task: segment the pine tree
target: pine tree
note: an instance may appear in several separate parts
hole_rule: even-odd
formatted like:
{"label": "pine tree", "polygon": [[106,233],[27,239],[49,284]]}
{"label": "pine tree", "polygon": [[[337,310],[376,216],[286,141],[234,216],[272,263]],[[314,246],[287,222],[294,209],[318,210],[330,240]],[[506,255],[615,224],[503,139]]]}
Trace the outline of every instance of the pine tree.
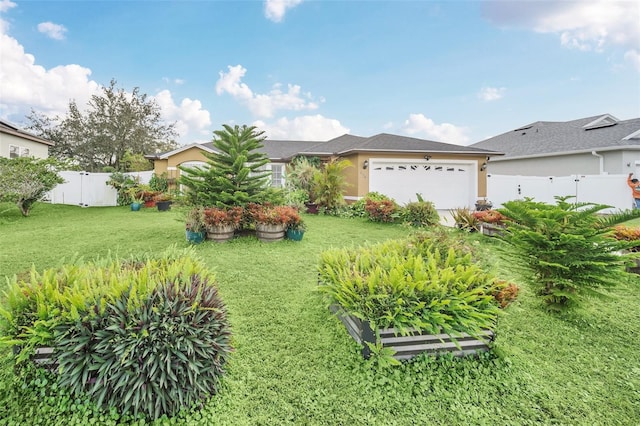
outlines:
{"label": "pine tree", "polygon": [[259,202],[264,200],[267,196],[269,185],[268,180],[269,172],[264,170],[264,166],[269,162],[267,155],[259,151],[265,138],[262,131],[258,131],[255,126],[235,126],[223,125],[224,129],[215,131],[213,142],[216,152],[203,154],[207,157],[207,167],[200,168],[180,167],[181,175],[179,182],[188,188],[187,196],[190,202],[196,205],[201,205],[222,207],[243,206],[251,202]]}

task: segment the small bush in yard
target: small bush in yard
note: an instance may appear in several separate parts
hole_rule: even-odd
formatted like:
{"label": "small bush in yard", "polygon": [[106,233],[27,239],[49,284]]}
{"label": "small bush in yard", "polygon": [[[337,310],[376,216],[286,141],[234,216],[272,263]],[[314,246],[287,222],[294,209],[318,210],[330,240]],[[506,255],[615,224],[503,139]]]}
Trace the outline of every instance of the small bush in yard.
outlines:
{"label": "small bush in yard", "polygon": [[39,274],[33,271],[29,280],[11,283],[2,313],[4,318],[2,330],[5,343],[22,344],[19,360],[28,359],[36,346],[52,346],[55,350],[54,357],[58,362],[58,384],[78,397],[87,396],[99,406],[115,408],[122,413],[142,414],[151,418],[172,415],[217,392],[224,365],[231,350],[229,325],[226,316],[226,308],[218,296],[215,277],[198,261],[183,253],[169,253],[158,259],[103,260],[92,263],[68,265]]}
{"label": "small bush in yard", "polygon": [[388,223],[395,222],[400,216],[400,212],[401,208],[392,200],[386,200],[378,201],[367,199],[365,203],[365,210],[369,219],[370,220],[376,222],[384,222]]}
{"label": "small bush in yard", "polygon": [[499,212],[511,219],[506,222],[508,231],[499,237],[510,246],[505,253],[512,265],[519,268],[523,277],[540,293],[550,310],[562,311],[574,306],[579,306],[586,298],[602,296],[601,288],[613,286],[626,277],[624,267],[631,255],[619,255],[617,251],[632,246],[635,242],[619,241],[610,237],[612,226],[640,216],[640,210],[628,211],[602,217],[597,214],[610,206],[588,203],[571,203],[567,201],[570,197],[556,197],[558,204],[552,205],[527,199],[505,202]]}
{"label": "small bush in yard", "polygon": [[373,328],[395,327],[405,334],[412,328],[424,330],[432,334],[444,333],[453,335],[464,333],[479,337],[481,330],[494,329],[499,309],[495,299],[496,283],[495,278],[471,261],[471,254],[465,254],[452,248],[443,253],[426,238],[411,238],[407,240],[399,240],[353,249],[330,250],[322,253],[319,267],[320,279],[320,290],[330,304],[339,305],[344,312],[371,323]]}
{"label": "small bush in yard", "polygon": [[378,201],[383,201],[388,200],[393,201],[392,199],[383,194],[376,192],[369,192],[362,198],[349,205],[349,211],[351,212],[351,216],[356,217],[360,217],[364,218],[368,216],[368,214],[365,207],[367,200]]}
{"label": "small bush in yard", "polygon": [[401,212],[401,216],[404,222],[415,227],[427,227],[437,225],[439,224],[440,218],[434,204],[428,201],[424,201],[418,193],[418,201],[409,203],[405,205]]}

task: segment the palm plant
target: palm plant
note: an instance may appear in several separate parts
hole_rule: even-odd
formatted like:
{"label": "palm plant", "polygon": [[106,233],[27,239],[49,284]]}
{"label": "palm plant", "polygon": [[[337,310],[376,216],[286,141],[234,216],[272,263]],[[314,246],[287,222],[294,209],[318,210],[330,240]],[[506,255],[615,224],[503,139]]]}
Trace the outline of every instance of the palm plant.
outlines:
{"label": "palm plant", "polygon": [[319,173],[316,173],[313,178],[313,192],[315,195],[315,202],[321,207],[330,211],[335,209],[339,206],[345,204],[343,194],[347,185],[346,179],[343,172],[347,168],[352,166],[351,161],[344,159],[332,159],[330,162],[326,163]]}

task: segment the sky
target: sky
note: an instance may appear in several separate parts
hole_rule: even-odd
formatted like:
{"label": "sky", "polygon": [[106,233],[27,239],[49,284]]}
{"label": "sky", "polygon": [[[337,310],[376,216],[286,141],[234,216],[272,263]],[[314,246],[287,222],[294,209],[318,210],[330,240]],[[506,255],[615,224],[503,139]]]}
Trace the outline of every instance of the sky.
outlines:
{"label": "sky", "polygon": [[361,136],[389,133],[466,146],[536,121],[565,121],[608,113],[622,120],[640,117],[640,1],[418,1],[345,1],[340,0],[194,1],[22,1],[0,0],[0,119],[23,127],[31,110],[53,117],[66,115],[70,99],[84,109],[89,99],[115,79],[117,88],[130,92],[135,88],[154,99],[161,108],[164,121],[176,124],[180,144],[207,143],[223,124],[254,125],[272,139],[311,140],[324,141],[346,133]]}

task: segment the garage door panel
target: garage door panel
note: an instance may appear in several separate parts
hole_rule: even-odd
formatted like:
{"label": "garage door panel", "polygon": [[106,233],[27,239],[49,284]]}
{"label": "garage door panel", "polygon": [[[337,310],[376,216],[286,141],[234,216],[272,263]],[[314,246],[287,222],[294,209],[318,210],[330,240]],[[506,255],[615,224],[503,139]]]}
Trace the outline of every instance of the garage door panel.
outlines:
{"label": "garage door panel", "polygon": [[370,191],[380,192],[393,198],[401,204],[417,200],[416,192],[420,194],[425,200],[434,202],[437,209],[446,209],[469,205],[471,190],[472,168],[470,164],[463,164],[412,162],[377,161],[373,160],[369,175],[370,179]]}

